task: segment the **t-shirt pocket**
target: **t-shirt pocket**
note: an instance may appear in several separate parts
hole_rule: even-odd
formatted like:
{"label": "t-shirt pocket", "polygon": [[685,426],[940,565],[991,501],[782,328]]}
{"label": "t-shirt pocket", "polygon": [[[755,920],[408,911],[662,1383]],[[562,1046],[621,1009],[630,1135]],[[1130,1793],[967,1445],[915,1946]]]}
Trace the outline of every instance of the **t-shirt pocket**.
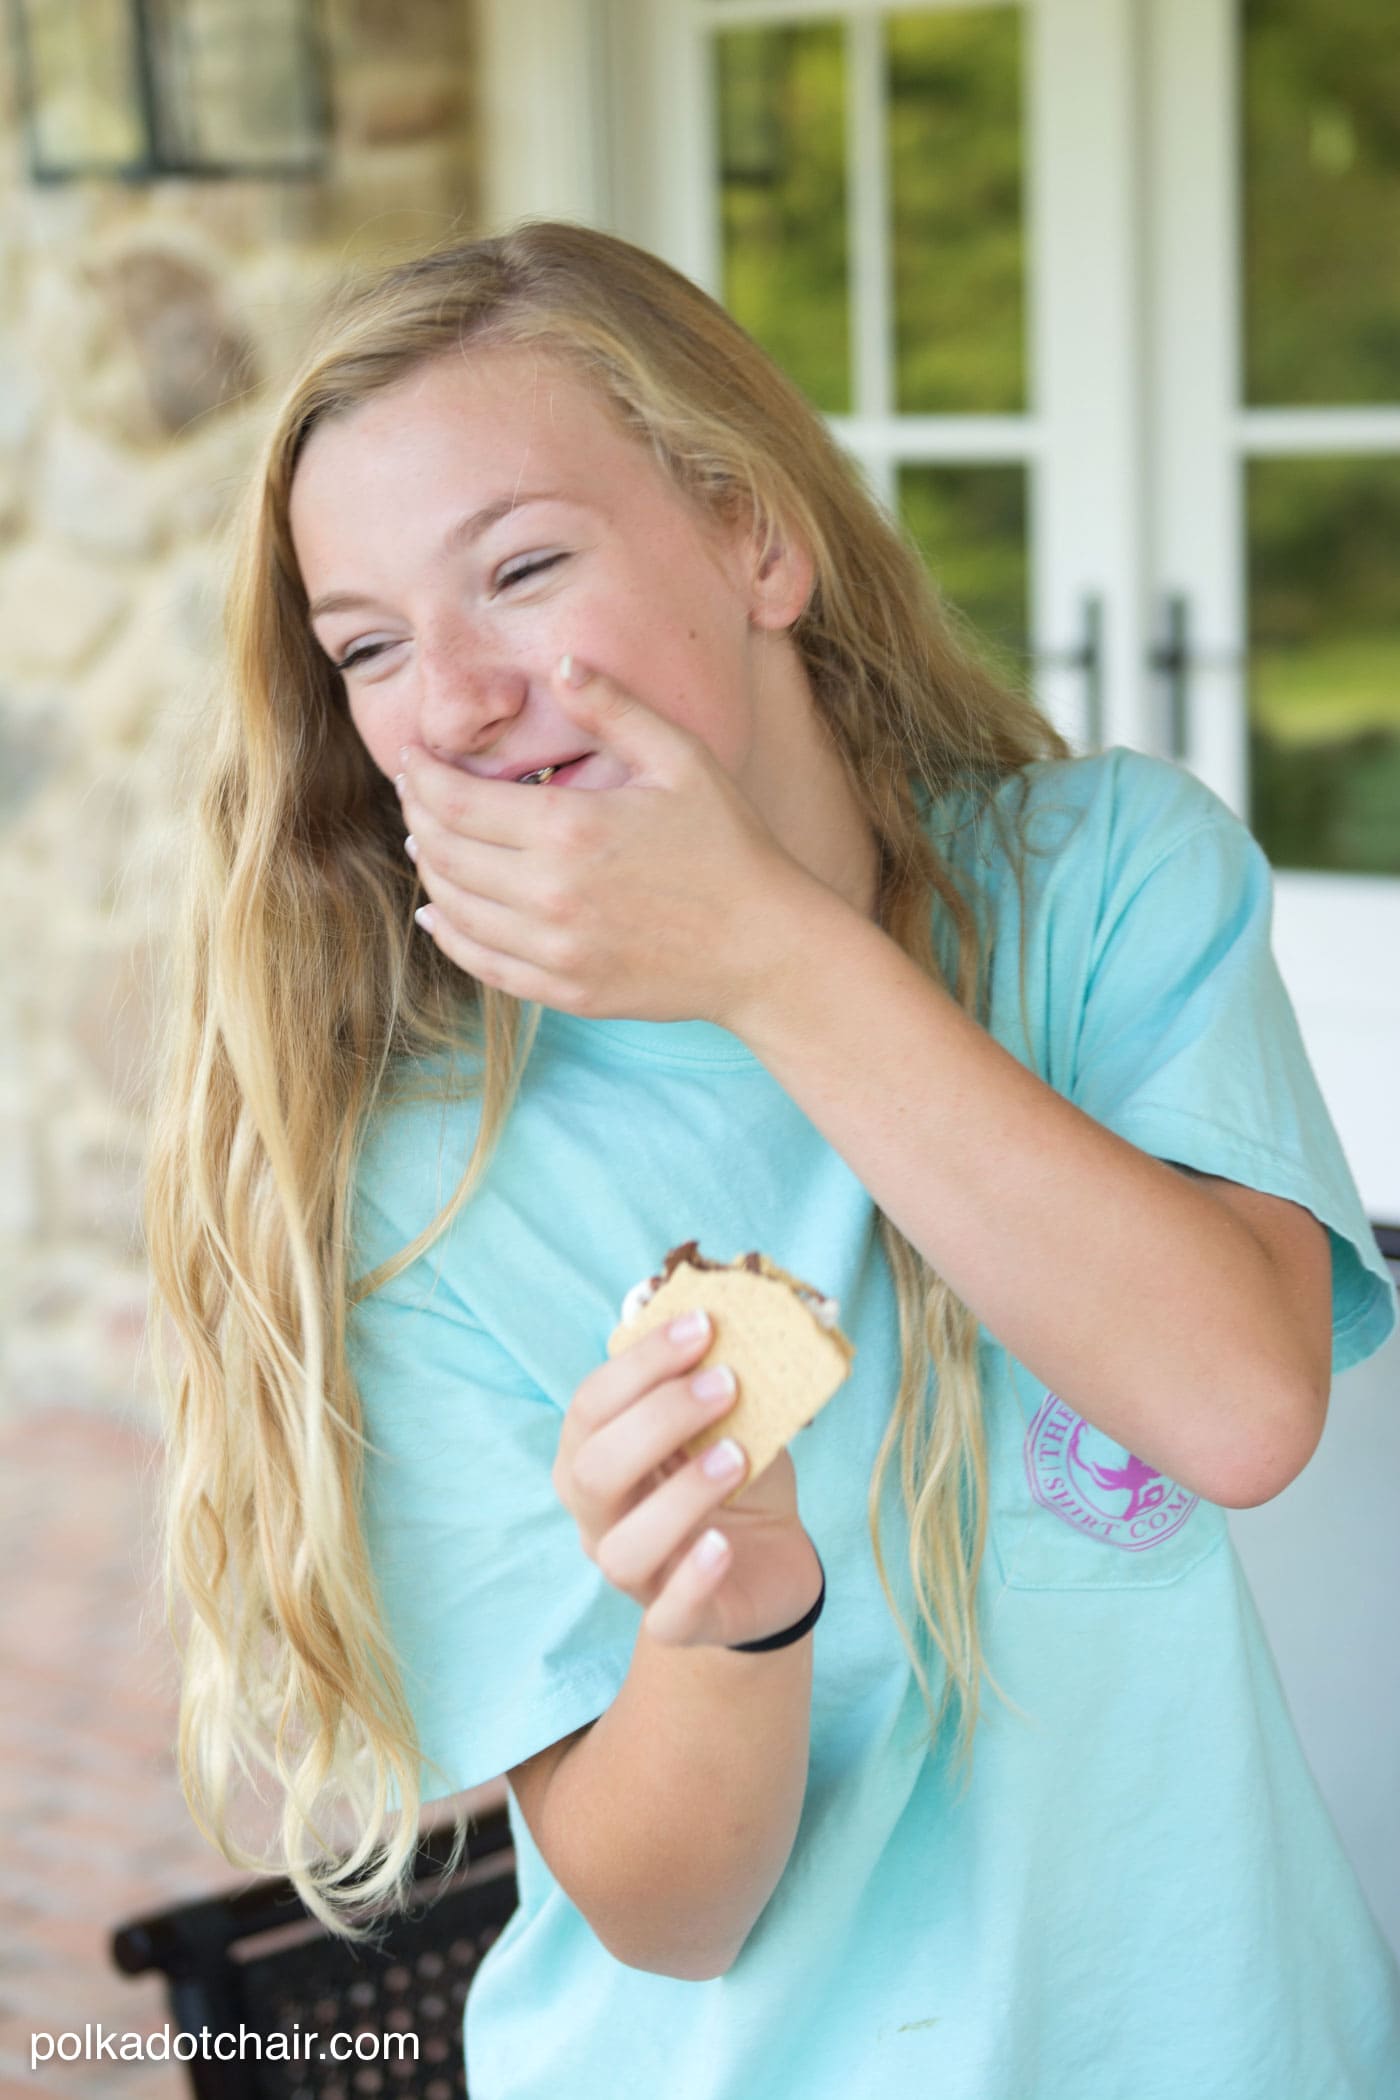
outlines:
{"label": "t-shirt pocket", "polygon": [[1179,1581],[1227,1537],[1226,1511],[1165,1476],[1084,1419],[1004,1352],[996,1349],[983,1357],[984,1397],[989,1450],[990,1546],[1003,1583],[1017,1589],[1113,1589],[1161,1587]]}

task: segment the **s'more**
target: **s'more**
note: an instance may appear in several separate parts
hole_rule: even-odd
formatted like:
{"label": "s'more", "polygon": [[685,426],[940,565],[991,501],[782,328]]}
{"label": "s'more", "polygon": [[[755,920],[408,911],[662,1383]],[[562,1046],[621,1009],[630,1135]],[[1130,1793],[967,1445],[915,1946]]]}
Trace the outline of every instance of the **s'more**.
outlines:
{"label": "s'more", "polygon": [[734,1496],[760,1475],[797,1432],[813,1419],[848,1376],[856,1349],[838,1327],[839,1304],[758,1252],[743,1253],[727,1264],[705,1258],[693,1239],[669,1250],[659,1271],[632,1287],[621,1307],[620,1322],[606,1344],[609,1357],[616,1356],[656,1327],[689,1310],[702,1308],[711,1316],[712,1342],[693,1368],[727,1363],[738,1378],[738,1396],[731,1410],[692,1437],[683,1447],[692,1458],[723,1437],[734,1437],[746,1451],[750,1465]]}

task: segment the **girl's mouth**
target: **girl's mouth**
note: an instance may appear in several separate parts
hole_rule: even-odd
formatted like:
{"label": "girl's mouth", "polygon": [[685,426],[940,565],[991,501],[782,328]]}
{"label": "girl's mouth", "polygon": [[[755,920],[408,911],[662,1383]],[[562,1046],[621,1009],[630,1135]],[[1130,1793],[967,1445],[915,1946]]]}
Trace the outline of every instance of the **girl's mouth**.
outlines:
{"label": "girl's mouth", "polygon": [[518,784],[541,785],[552,781],[558,784],[566,784],[592,754],[585,754],[562,765],[549,765],[522,776]]}

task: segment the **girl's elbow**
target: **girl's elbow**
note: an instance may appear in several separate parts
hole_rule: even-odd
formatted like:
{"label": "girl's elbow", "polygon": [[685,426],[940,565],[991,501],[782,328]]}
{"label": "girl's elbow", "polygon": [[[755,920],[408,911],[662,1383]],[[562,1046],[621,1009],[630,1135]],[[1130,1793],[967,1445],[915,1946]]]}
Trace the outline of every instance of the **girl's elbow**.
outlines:
{"label": "girl's elbow", "polygon": [[1284,1424],[1273,1423],[1267,1433],[1255,1438],[1210,1498],[1225,1507],[1242,1509],[1260,1506],[1276,1498],[1297,1479],[1316,1453],[1326,1420],[1328,1395],[1309,1395]]}
{"label": "girl's elbow", "polygon": [[1246,1509],[1258,1507],[1276,1498],[1296,1477],[1300,1467],[1278,1478],[1271,1473],[1259,1473],[1238,1482],[1232,1481],[1227,1487],[1212,1498],[1222,1507],[1233,1509]]}

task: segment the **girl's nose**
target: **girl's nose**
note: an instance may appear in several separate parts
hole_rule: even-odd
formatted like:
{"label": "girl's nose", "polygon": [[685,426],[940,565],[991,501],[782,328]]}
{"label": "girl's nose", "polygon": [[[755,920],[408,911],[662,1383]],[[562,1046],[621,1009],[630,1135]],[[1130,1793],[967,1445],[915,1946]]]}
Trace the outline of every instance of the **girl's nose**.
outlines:
{"label": "girl's nose", "polygon": [[528,676],[523,666],[513,658],[469,641],[459,641],[453,647],[419,648],[419,730],[425,747],[454,755],[490,744],[495,732],[515,719],[528,693]]}

